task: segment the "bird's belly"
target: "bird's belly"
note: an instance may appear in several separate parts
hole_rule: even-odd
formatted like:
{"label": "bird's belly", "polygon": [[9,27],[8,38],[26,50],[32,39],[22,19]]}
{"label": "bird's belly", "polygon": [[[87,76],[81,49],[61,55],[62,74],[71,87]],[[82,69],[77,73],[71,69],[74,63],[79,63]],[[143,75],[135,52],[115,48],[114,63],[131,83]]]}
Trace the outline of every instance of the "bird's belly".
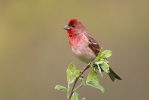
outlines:
{"label": "bird's belly", "polygon": [[79,44],[77,45],[73,47],[72,46],[72,51],[76,56],[78,58],[82,61],[86,63],[89,63],[94,60],[96,56],[95,55],[93,51],[87,46],[89,45],[83,45]]}

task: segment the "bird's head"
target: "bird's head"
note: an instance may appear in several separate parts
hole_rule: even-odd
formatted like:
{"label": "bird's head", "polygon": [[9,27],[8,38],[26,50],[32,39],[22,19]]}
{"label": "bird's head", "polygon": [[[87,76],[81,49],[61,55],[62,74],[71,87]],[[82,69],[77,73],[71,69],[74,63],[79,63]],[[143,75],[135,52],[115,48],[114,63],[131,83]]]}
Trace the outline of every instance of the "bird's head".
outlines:
{"label": "bird's head", "polygon": [[81,22],[82,21],[80,21],[76,18],[71,18],[69,22],[68,21],[68,25],[64,26],[64,29],[67,30],[68,35],[70,36],[79,34],[85,32],[83,31],[87,31],[86,30],[84,26]]}

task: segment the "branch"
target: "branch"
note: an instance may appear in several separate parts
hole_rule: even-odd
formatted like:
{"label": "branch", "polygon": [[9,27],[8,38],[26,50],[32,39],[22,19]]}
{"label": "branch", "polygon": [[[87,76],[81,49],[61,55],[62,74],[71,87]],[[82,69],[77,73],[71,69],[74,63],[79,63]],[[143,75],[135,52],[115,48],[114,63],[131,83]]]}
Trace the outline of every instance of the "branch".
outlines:
{"label": "branch", "polygon": [[80,77],[82,77],[82,75],[85,71],[86,70],[90,67],[90,64],[86,66],[80,73],[78,77],[76,77],[76,78],[73,85],[69,96],[68,99],[69,100],[71,99],[73,92],[74,94],[74,89],[77,82]]}

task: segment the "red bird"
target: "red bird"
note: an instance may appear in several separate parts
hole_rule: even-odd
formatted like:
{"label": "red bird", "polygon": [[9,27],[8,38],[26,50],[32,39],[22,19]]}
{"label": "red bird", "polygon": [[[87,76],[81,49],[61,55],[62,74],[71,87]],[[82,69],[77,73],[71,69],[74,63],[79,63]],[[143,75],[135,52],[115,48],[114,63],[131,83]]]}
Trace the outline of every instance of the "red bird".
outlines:
{"label": "red bird", "polygon": [[[75,54],[77,58],[78,58],[82,61],[88,64],[89,63],[93,61],[95,59],[99,52],[101,48],[91,35],[90,35],[84,26],[79,20],[75,18],[71,18],[68,24],[68,25],[65,26],[64,29],[67,30],[68,37],[69,39],[69,43],[73,53]],[[116,79],[121,80],[121,79],[110,67],[109,71],[110,71],[108,75],[109,75],[112,81],[114,81]]]}

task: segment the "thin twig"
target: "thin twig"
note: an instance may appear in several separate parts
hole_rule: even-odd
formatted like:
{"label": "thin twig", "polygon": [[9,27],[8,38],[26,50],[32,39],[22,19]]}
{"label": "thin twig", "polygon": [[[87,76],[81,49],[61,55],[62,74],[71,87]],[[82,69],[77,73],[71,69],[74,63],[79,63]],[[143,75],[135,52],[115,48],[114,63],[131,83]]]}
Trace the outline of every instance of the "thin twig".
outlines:
{"label": "thin twig", "polygon": [[82,75],[86,69],[87,70],[90,66],[91,65],[87,65],[80,73],[78,77],[77,76],[72,87],[68,100],[70,100],[72,96],[73,92],[74,94],[74,89],[77,82],[80,77],[82,77]]}

